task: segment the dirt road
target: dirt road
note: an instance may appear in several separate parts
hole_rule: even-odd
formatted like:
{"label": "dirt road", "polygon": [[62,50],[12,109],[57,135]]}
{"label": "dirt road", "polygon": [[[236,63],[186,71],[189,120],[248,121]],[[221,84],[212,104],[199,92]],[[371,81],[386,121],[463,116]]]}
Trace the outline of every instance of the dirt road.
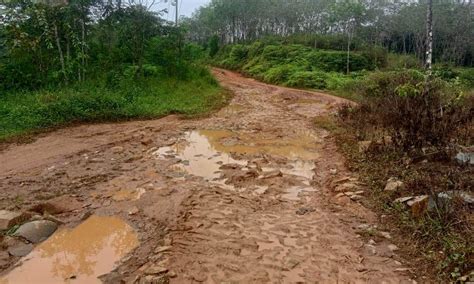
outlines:
{"label": "dirt road", "polygon": [[[0,262],[5,272],[0,277],[0,283],[53,282],[92,283],[99,275],[104,282],[151,283],[258,283],[411,283],[404,261],[397,256],[397,250],[387,233],[377,231],[374,226],[376,217],[357,202],[364,197],[363,186],[357,182],[357,177],[346,170],[330,133],[314,126],[314,117],[330,115],[343,100],[325,94],[295,90],[263,84],[228,71],[215,70],[215,75],[223,85],[236,93],[230,105],[207,118],[185,121],[173,115],[159,120],[82,126],[51,132],[27,145],[12,145],[0,154],[0,206],[11,211],[34,210],[44,215],[35,218],[47,218],[63,223],[55,234],[23,258],[1,255]],[[8,238],[2,242],[4,250],[19,243],[17,239]]]}

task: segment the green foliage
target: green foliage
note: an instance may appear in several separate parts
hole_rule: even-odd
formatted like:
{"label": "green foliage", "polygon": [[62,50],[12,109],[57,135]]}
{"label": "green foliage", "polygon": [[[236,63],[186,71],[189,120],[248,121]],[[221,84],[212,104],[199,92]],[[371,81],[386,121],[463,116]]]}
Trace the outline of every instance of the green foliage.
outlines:
{"label": "green foliage", "polygon": [[327,73],[319,71],[297,71],[289,76],[288,80],[286,80],[286,85],[293,87],[298,87],[318,89],[326,89],[327,83],[329,77]]}
{"label": "green foliage", "polygon": [[[344,86],[350,81],[359,76],[359,73],[354,72],[349,75],[343,75],[346,71],[347,53],[339,51],[316,50],[306,46],[297,44],[279,45],[273,44],[272,38],[261,41],[256,41],[249,45],[229,45],[222,48],[213,60],[216,65],[232,69],[237,70],[266,82],[304,88],[327,89],[333,90]],[[385,53],[378,50],[369,50],[365,53],[351,53],[350,62],[351,71],[370,70],[376,67],[375,66],[384,64]],[[278,42],[279,38],[274,40]]]}
{"label": "green foliage", "polygon": [[[174,113],[189,115],[204,114],[224,103],[226,99],[208,71],[202,70],[196,70],[198,75],[191,80],[186,81],[165,77],[160,79],[155,77],[127,80],[122,78],[116,88],[110,88],[99,82],[90,81],[86,83],[59,89],[17,92],[10,92],[0,97],[0,139],[3,139],[35,130],[63,125],[72,122],[113,121],[138,118],[154,118]],[[126,69],[136,71],[136,66],[132,66]],[[152,67],[153,72],[157,71]]]}
{"label": "green foliage", "polygon": [[459,78],[461,82],[461,84],[470,89],[474,89],[474,68],[466,68],[459,71]]}
{"label": "green foliage", "polygon": [[219,50],[219,39],[217,35],[215,35],[211,37],[209,41],[209,55],[210,57],[214,57],[217,53]]}

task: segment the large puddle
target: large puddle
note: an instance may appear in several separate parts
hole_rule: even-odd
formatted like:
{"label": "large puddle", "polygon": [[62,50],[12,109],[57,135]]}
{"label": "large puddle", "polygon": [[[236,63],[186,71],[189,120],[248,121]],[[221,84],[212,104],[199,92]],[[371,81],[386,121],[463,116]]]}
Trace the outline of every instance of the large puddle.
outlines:
{"label": "large puddle", "polygon": [[0,283],[9,283],[13,284],[22,283],[102,283],[97,277],[107,273],[114,269],[115,263],[123,257],[138,245],[138,239],[133,229],[121,219],[114,217],[106,217],[92,216],[73,229],[66,229],[59,231],[47,240],[39,245],[23,260],[22,264],[0,279]]}
{"label": "large puddle", "polygon": [[[231,158],[233,154],[241,155],[266,154],[287,158],[288,162],[283,166],[262,168],[263,171],[273,171],[278,169],[283,173],[300,177],[304,184],[309,185],[314,176],[314,169],[315,165],[313,160],[319,158],[317,140],[310,135],[305,134],[295,138],[272,138],[259,135],[244,135],[224,130],[201,130],[186,132],[184,137],[174,145],[158,149],[155,154],[159,159],[178,158],[182,161],[169,168],[182,177],[185,173],[203,178],[207,181],[219,184],[220,186],[232,188],[221,179],[221,166],[225,164],[239,164],[245,169],[248,161]],[[294,188],[283,197],[294,199]],[[307,191],[307,187],[300,191]]]}

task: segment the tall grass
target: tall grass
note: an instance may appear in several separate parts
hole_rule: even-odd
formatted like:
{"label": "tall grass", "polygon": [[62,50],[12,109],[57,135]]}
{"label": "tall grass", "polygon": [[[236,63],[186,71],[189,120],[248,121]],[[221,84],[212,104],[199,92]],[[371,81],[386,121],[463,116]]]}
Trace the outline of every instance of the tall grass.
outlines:
{"label": "tall grass", "polygon": [[131,79],[125,79],[116,86],[111,86],[101,81],[91,81],[72,86],[54,89],[46,89],[34,91],[19,91],[0,94],[0,140],[37,130],[64,125],[69,123],[80,122],[115,121],[142,118],[154,118],[176,113],[191,116],[207,113],[225,102],[225,96],[219,86],[209,73],[185,80],[181,80],[165,77],[152,77],[139,80]]}

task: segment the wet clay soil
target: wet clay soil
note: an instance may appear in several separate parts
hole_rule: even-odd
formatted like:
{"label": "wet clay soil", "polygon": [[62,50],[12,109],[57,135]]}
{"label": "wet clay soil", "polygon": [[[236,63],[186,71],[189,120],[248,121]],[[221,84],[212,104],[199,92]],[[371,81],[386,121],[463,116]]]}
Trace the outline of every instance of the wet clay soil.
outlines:
{"label": "wet clay soil", "polygon": [[221,84],[235,93],[230,105],[204,119],[185,120],[172,116],[157,120],[112,124],[86,125],[47,133],[31,144],[10,146],[0,154],[0,204],[3,210],[25,211],[34,206],[59,197],[69,201],[63,203],[71,208],[53,216],[64,223],[52,237],[37,246],[25,258],[11,257],[0,262],[3,272],[0,283],[93,283],[99,281],[110,283],[164,283],[168,281],[175,283],[296,283],[411,283],[406,264],[393,252],[386,249],[390,241],[383,238],[369,244],[360,234],[360,229],[376,222],[375,216],[356,201],[340,194],[340,188],[363,190],[356,177],[345,169],[343,159],[337,152],[331,135],[325,130],[316,128],[313,123],[314,117],[330,115],[345,101],[328,95],[267,85],[224,70],[214,70]]}

